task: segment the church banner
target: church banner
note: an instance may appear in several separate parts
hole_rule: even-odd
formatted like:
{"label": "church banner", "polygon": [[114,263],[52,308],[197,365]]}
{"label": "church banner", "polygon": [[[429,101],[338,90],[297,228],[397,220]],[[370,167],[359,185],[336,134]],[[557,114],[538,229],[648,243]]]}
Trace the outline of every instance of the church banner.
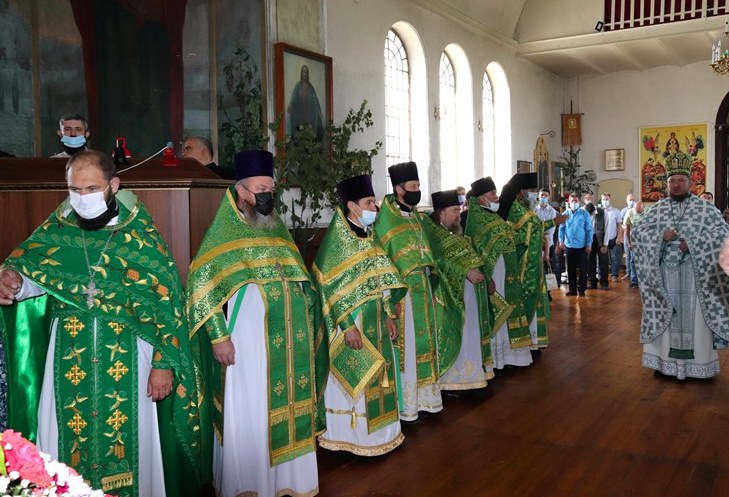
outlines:
{"label": "church banner", "polygon": [[667,181],[665,166],[665,158],[671,154],[678,151],[686,153],[692,158],[691,177],[693,183],[692,193],[699,195],[708,190],[708,177],[706,139],[708,127],[705,123],[679,125],[644,127],[639,128],[639,149],[641,192],[641,201],[646,202],[656,202],[666,197]]}

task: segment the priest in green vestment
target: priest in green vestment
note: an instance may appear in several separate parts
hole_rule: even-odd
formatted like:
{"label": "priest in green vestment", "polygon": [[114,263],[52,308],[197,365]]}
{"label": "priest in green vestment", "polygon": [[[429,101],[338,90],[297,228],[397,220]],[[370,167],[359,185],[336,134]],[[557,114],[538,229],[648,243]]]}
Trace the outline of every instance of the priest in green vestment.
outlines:
{"label": "priest in green vestment", "polygon": [[461,210],[457,190],[446,190],[431,194],[433,212],[423,223],[440,277],[439,283],[434,291],[436,312],[438,356],[440,376],[439,385],[442,390],[466,390],[486,387],[488,378],[484,367],[491,362],[490,341],[490,327],[488,321],[482,322],[479,315],[477,293],[483,301],[488,299],[489,285],[479,268],[484,262],[475,251],[470,237],[463,236],[460,222]]}
{"label": "priest in green vestment", "polygon": [[318,437],[320,447],[332,450],[345,450],[358,455],[375,456],[390,452],[401,444],[404,438],[401,432],[397,399],[397,374],[392,342],[398,336],[396,305],[403,297],[407,288],[397,269],[374,237],[371,227],[377,216],[376,198],[369,175],[360,175],[340,181],[336,189],[342,204],[336,210],[314,262],[312,273],[320,293],[329,351],[329,374],[324,394],[326,413],[326,431]]}
{"label": "priest in green vestment", "polygon": [[435,262],[423,228],[424,217],[417,209],[421,195],[417,165],[413,162],[405,162],[387,168],[395,193],[386,195],[374,226],[375,236],[397,268],[407,285],[408,290],[398,316],[399,334],[396,345],[401,373],[401,420],[416,421],[419,410],[434,413],[442,410],[442,397],[437,384],[438,368],[436,334],[437,326],[431,280],[435,279]]}
{"label": "priest in green vestment", "polygon": [[524,316],[518,262],[512,226],[499,216],[500,198],[493,180],[488,176],[472,182],[469,193],[468,208],[463,214],[464,233],[472,239],[475,249],[484,261],[481,270],[485,277],[493,282],[495,290],[489,297],[488,302],[480,300],[480,315],[488,314],[491,327],[491,350],[494,368],[501,369],[507,366],[528,366],[533,361],[529,349],[531,342],[528,325]]}
{"label": "priest in green vestment", "polygon": [[318,303],[311,279],[297,248],[273,205],[274,173],[273,155],[265,151],[243,151],[234,156],[237,182],[227,192],[190,268],[186,291],[186,312],[192,336],[203,335],[209,342],[213,359],[206,370],[208,396],[214,407],[213,478],[218,497],[235,497],[239,495],[273,496],[277,495],[310,496],[318,493],[318,482],[315,443],[316,430],[315,321]]}
{"label": "priest in green vestment", "polygon": [[675,152],[664,159],[668,181],[668,196],[646,210],[639,223],[630,230],[630,237],[634,247],[642,304],[642,315],[640,341],[643,345],[642,365],[664,375],[675,377],[682,380],[686,378],[710,378],[720,373],[720,361],[717,350],[729,347],[729,276],[722,271],[720,261],[722,243],[729,235],[729,228],[714,205],[691,194],[693,157],[681,152]]}
{"label": "priest in green vestment", "polygon": [[502,191],[499,213],[513,227],[519,278],[522,293],[523,313],[529,326],[533,349],[548,347],[547,321],[550,316],[550,310],[544,274],[543,255],[543,244],[544,232],[563,221],[563,216],[559,215],[552,220],[543,222],[534,212],[533,207],[529,205],[528,192],[537,193],[537,173],[518,173],[513,176]]}
{"label": "priest in green vestment", "polygon": [[94,487],[119,496],[157,496],[198,495],[200,477],[210,476],[199,438],[205,425],[200,413],[196,374],[182,304],[182,287],[174,261],[145,207],[129,192],[119,190],[120,181],[109,155],[89,150],[74,154],[66,168],[69,196],[31,236],[11,253],[0,272],[0,302],[3,306],[1,326],[8,350],[9,427],[38,442],[39,449],[72,466]]}

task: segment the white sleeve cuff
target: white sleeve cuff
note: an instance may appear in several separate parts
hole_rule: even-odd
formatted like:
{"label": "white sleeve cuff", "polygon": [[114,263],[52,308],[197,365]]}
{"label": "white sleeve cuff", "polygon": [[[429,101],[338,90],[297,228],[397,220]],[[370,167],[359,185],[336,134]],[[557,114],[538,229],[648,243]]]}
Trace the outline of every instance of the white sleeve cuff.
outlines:
{"label": "white sleeve cuff", "polygon": [[21,289],[17,295],[16,293],[16,300],[19,301],[39,296],[45,293],[45,291],[39,287],[31,280],[20,274],[22,281]]}

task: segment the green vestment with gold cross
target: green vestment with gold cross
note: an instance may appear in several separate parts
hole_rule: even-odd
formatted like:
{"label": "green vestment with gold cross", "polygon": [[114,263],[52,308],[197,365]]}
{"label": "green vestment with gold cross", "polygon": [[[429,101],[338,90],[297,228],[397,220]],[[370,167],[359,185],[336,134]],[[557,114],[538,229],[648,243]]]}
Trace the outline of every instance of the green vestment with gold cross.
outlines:
{"label": "green vestment with gold cross", "polygon": [[519,278],[522,290],[522,299],[524,306],[524,314],[527,321],[531,321],[536,311],[537,325],[537,345],[544,348],[549,344],[546,320],[550,318],[550,310],[546,288],[542,258],[544,232],[554,225],[553,221],[542,222],[534,212],[515,200],[510,209],[507,220],[514,230],[514,237],[519,270]]}
{"label": "green vestment with gold cross", "polygon": [[[372,234],[364,238],[359,237],[352,230],[341,209],[337,208],[313,264],[312,273],[321,297],[323,323],[328,337],[329,370],[338,380],[352,399],[356,399],[364,392],[369,434],[399,420],[393,352],[385,322],[387,317],[396,318],[394,307],[405,295],[407,288],[397,269]],[[352,349],[344,343],[344,334],[356,326],[360,317],[363,346],[360,350]]]}
{"label": "green vestment with gold cross", "polygon": [[512,227],[497,214],[482,207],[475,198],[470,198],[466,224],[464,233],[472,239],[475,248],[484,261],[481,270],[485,277],[491,279],[499,257],[503,256],[505,265],[505,295],[493,294],[489,296],[489,303],[480,301],[480,313],[488,312],[491,325],[491,338],[507,320],[510,347],[514,349],[531,345],[529,325],[524,314],[518,270],[518,263]]}
{"label": "green vestment with gold cross", "polygon": [[[315,451],[316,417],[317,384],[314,371],[315,329],[318,306],[316,294],[302,258],[286,227],[274,211],[275,224],[272,228],[254,227],[239,213],[235,188],[231,186],[226,194],[190,268],[186,291],[186,309],[191,335],[204,334],[212,344],[229,339],[234,322],[227,326],[223,308],[237,292],[244,292],[249,284],[258,286],[266,308],[265,329],[259,330],[266,335],[268,372],[269,444],[271,467]],[[213,404],[213,422],[216,435],[222,444],[224,440],[224,396],[225,368],[213,359],[206,364],[207,390]],[[316,372],[326,377],[326,363],[323,372]]]}
{"label": "green vestment with gold cross", "polygon": [[[464,286],[468,271],[473,268],[481,268],[483,259],[477,254],[469,237],[455,234],[440,224],[437,224],[428,216],[423,223],[440,277],[439,284],[434,290],[437,327],[437,336],[439,371],[441,376],[454,364],[460,352],[465,319]],[[488,364],[491,358],[490,339],[490,323],[479,315],[479,329],[481,340],[482,364]],[[488,280],[473,286],[479,300],[488,299]]]}
{"label": "green vestment with gold cross", "polygon": [[[171,395],[156,404],[167,495],[198,495],[200,481],[211,481],[210,459],[199,438],[205,430],[205,414],[201,415],[198,388],[199,368],[193,360],[182,303],[182,287],[175,263],[145,207],[127,190],[116,193],[120,222],[94,231],[80,229],[67,200],[25,241],[13,251],[5,263],[46,292],[3,309],[2,328],[8,344],[10,426],[34,440],[37,434],[37,416],[45,357],[50,344],[54,353],[54,381],[58,435],[58,459],[73,466],[94,487],[119,496],[137,496],[139,487],[138,397],[147,393],[138,389],[137,338],[153,346],[152,368],[173,370],[175,381]],[[49,324],[56,325],[55,343],[49,344]]]}
{"label": "green vestment with gold cross", "polygon": [[[437,282],[434,259],[423,228],[423,216],[415,209],[407,216],[403,215],[393,195],[388,193],[384,198],[374,226],[375,237],[399,271],[407,286],[412,305],[418,386],[434,384],[438,380],[436,333],[437,327],[433,293],[431,281]],[[399,351],[401,369],[405,364],[405,305],[400,308],[399,322],[399,335],[396,345]]]}

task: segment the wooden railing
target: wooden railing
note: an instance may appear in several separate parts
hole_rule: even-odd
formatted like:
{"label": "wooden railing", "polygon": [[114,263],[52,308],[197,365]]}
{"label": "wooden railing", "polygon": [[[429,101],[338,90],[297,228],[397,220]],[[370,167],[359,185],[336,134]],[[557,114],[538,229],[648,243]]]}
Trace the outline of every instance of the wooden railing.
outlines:
{"label": "wooden railing", "polygon": [[632,28],[663,24],[688,20],[720,16],[729,14],[728,0],[605,0],[604,26],[602,31],[613,31]]}

